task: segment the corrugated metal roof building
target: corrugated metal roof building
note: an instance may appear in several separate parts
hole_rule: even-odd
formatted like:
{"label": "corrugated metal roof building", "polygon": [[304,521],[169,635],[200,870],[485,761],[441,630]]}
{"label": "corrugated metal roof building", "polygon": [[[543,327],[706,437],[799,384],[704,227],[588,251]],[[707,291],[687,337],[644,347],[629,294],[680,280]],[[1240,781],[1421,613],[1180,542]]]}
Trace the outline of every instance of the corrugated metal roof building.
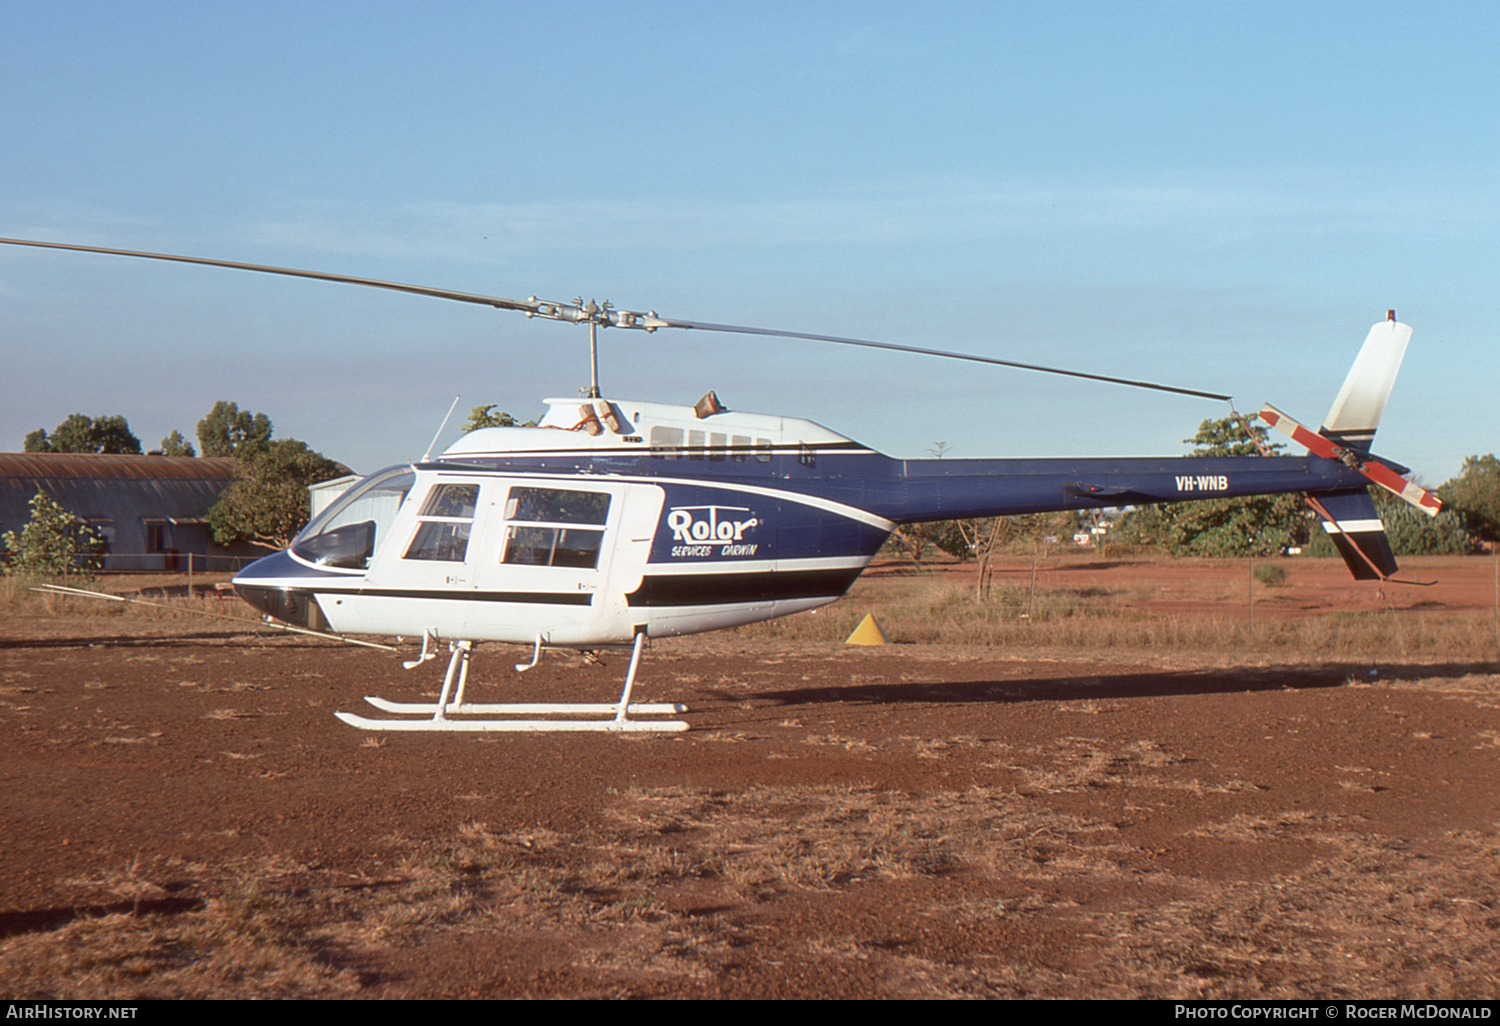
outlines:
{"label": "corrugated metal roof building", "polygon": [[236,569],[248,556],[263,555],[265,550],[244,544],[227,548],[214,544],[204,517],[235,479],[235,462],[227,458],[193,458],[135,455],[0,453],[0,533],[22,530],[31,517],[30,502],[39,490],[96,530],[108,542],[107,570],[154,570],[187,568],[187,554],[194,554],[196,567],[217,570]]}

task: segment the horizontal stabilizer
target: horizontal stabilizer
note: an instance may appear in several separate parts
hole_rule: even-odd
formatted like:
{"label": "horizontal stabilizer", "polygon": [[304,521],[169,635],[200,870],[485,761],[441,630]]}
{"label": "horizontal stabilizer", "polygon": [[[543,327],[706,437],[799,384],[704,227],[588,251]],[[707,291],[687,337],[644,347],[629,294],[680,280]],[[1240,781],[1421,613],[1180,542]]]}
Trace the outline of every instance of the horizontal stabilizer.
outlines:
{"label": "horizontal stabilizer", "polygon": [[1388,579],[1398,568],[1382,522],[1369,491],[1364,488],[1350,491],[1311,493],[1307,495],[1308,502],[1322,519],[1322,525],[1356,580]]}

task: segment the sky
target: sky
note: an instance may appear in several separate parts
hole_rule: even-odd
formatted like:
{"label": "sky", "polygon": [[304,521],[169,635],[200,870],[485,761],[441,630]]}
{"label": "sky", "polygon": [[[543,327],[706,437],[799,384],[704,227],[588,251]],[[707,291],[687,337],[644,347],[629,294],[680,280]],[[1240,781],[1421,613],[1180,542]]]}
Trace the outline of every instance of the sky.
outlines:
{"label": "sky", "polygon": [[[1457,474],[1467,455],[1500,452],[1500,365],[1491,313],[1500,248],[1500,7],[1490,3],[1153,2],[827,3],[464,3],[0,0],[0,236],[173,253],[325,271],[515,298],[592,299],[684,319],[851,336],[1223,392],[1245,413],[1268,401],[1308,424],[1320,423],[1369,327],[1393,308],[1415,333],[1374,448],[1434,486]],[[0,451],[75,414],[123,415],[148,449],[176,429],[188,437],[218,399],[269,415],[277,429],[362,472],[422,456],[458,395],[445,445],[470,407],[492,404],[525,420],[588,384],[587,330],[450,301],[228,270],[0,246]],[[612,399],[690,403],[712,388],[729,408],[809,418],[895,456],[1177,455],[1202,420],[1229,415],[1230,404],[931,358],[788,340],[619,329],[601,333],[601,385]]]}

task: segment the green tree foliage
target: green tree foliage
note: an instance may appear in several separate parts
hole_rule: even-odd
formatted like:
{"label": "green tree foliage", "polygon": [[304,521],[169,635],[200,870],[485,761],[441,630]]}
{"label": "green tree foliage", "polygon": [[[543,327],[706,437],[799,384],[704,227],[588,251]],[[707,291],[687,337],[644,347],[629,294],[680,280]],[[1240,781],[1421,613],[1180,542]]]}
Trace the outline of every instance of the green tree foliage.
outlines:
{"label": "green tree foliage", "polygon": [[266,448],[271,441],[273,424],[265,414],[240,410],[235,402],[217,401],[208,415],[198,423],[196,431],[204,457],[247,457]]}
{"label": "green tree foliage", "polygon": [[516,420],[511,414],[504,412],[495,413],[496,405],[488,405],[480,407],[473,407],[463,429],[465,434],[479,429],[493,427],[535,427],[538,422],[534,419],[522,422]]}
{"label": "green tree foliage", "polygon": [[308,521],[311,512],[307,488],[313,484],[349,474],[348,468],[314,451],[303,442],[293,439],[267,440],[262,446],[248,447],[236,457],[238,479],[208,512],[207,519],[216,542],[223,545],[244,541],[275,549],[285,548]]}
{"label": "green tree foliage", "polygon": [[489,405],[480,407],[473,407],[464,426],[464,433],[490,427],[512,427],[519,425],[512,415],[504,412],[494,413],[496,405]]}
{"label": "green tree foliage", "polygon": [[[1195,501],[1134,509],[1125,515],[1113,534],[1122,542],[1163,548],[1175,555],[1230,556],[1278,554],[1306,539],[1310,523],[1300,494]],[[1278,452],[1283,447],[1267,443],[1267,428],[1257,425],[1247,432],[1244,421],[1233,417],[1202,422],[1196,435],[1184,442],[1194,445],[1191,456],[1240,456]]]}
{"label": "green tree foliage", "polygon": [[[232,457],[236,462],[237,480],[208,512],[207,520],[216,542],[225,546],[242,540],[270,548],[285,548],[310,518],[310,506],[307,489],[312,484],[350,474],[350,470],[295,439],[273,439],[273,422],[264,414],[241,410],[236,403],[220,400],[196,428],[204,457]],[[170,437],[162,443],[165,452]]]}
{"label": "green tree foliage", "polygon": [[1465,530],[1475,538],[1490,542],[1500,541],[1500,460],[1493,453],[1485,456],[1472,456],[1467,458],[1458,477],[1452,479],[1439,489],[1439,494],[1445,504],[1460,520]]}
{"label": "green tree foliage", "polygon": [[1263,453],[1276,454],[1285,447],[1277,443],[1269,442],[1269,430],[1263,426],[1253,424],[1248,432],[1245,421],[1237,417],[1217,419],[1202,421],[1194,437],[1183,441],[1194,446],[1188,455],[1209,457],[1218,456],[1249,456]]}
{"label": "green tree foliage", "polygon": [[[1463,554],[1473,551],[1473,544],[1458,514],[1446,509],[1436,517],[1430,517],[1381,488],[1371,488],[1370,491],[1393,553],[1398,557],[1420,555]],[[1318,557],[1333,557],[1339,554],[1328,535],[1319,527],[1313,534],[1304,551],[1306,555]]]}
{"label": "green tree foliage", "polygon": [[1449,510],[1441,511],[1437,517],[1431,517],[1381,488],[1371,488],[1371,492],[1394,554],[1398,556],[1448,554],[1461,554],[1471,552],[1474,546],[1460,516]]}
{"label": "green tree foliage", "polygon": [[172,457],[194,457],[196,453],[193,445],[184,438],[179,431],[173,430],[171,434],[162,440],[159,449],[156,454]]}
{"label": "green tree foliage", "polygon": [[40,490],[30,502],[31,517],[18,536],[13,530],[0,537],[0,544],[3,548],[6,572],[49,577],[77,574],[88,575],[101,567],[105,544],[88,526]]}
{"label": "green tree foliage", "polygon": [[24,443],[25,451],[35,453],[76,453],[141,454],[140,440],[131,433],[125,417],[119,415],[91,418],[81,414],[72,414],[49,435],[43,428],[27,434]]}

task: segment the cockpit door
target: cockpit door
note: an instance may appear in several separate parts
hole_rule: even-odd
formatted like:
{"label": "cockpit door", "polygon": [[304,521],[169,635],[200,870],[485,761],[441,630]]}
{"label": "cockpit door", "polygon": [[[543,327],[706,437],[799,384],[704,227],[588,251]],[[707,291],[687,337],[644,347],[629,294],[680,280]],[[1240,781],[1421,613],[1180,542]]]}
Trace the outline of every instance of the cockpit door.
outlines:
{"label": "cockpit door", "polygon": [[479,532],[494,483],[440,474],[432,478],[420,479],[410,498],[414,512],[399,517],[358,595],[350,598],[370,615],[378,614],[390,623],[386,631],[412,636],[431,629],[446,638],[465,638],[474,595],[478,554],[483,546]]}

